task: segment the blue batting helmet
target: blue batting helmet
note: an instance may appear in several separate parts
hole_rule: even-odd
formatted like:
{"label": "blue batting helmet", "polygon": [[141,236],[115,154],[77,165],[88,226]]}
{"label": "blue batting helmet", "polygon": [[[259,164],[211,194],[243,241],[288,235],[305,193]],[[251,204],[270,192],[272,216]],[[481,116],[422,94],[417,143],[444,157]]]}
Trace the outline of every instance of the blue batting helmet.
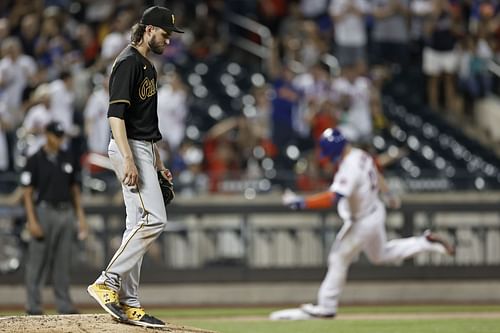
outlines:
{"label": "blue batting helmet", "polygon": [[347,141],[341,132],[337,129],[328,128],[324,131],[320,137],[319,141],[320,151],[320,155],[322,158],[329,157],[332,162],[336,162],[341,156]]}

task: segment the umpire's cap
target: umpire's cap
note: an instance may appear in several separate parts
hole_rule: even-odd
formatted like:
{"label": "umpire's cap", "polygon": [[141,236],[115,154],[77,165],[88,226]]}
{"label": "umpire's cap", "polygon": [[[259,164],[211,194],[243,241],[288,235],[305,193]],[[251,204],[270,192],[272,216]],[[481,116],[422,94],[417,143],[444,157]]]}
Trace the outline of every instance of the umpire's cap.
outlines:
{"label": "umpire's cap", "polygon": [[145,10],[140,21],[141,24],[154,26],[159,27],[166,31],[174,31],[180,33],[184,32],[175,26],[175,17],[172,11],[165,7],[158,6],[154,6]]}
{"label": "umpire's cap", "polygon": [[64,130],[63,126],[59,122],[55,121],[51,121],[46,127],[46,132],[54,134],[57,137],[63,137],[65,133]]}

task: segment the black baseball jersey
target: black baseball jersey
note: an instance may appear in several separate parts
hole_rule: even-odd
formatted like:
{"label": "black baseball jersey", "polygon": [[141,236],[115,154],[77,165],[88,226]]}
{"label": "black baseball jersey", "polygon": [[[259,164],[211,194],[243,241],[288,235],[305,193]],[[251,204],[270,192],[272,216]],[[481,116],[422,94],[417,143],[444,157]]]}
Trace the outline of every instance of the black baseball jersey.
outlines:
{"label": "black baseball jersey", "polygon": [[117,103],[126,103],[128,107],[123,115],[111,114],[108,110],[108,116],[119,117],[124,119],[128,138],[138,140],[157,141],[161,139],[161,135],[158,126],[157,103],[157,74],[155,69],[151,62],[147,59],[136,49],[132,46],[128,46],[119,54],[115,61],[110,78],[109,86],[110,98],[110,105]]}
{"label": "black baseball jersey", "polygon": [[44,201],[53,204],[69,203],[71,200],[71,186],[76,183],[75,172],[72,162],[71,155],[67,152],[61,150],[56,154],[48,154],[43,147],[40,150],[29,158],[25,167],[21,175],[20,181],[23,186],[33,186],[37,203]]}

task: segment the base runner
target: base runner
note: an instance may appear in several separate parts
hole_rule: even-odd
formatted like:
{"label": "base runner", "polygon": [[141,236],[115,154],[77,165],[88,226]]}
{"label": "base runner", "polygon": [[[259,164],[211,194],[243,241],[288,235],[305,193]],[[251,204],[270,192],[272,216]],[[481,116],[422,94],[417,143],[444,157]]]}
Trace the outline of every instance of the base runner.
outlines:
{"label": "base runner", "polygon": [[450,255],[454,255],[454,248],[442,239],[429,231],[419,236],[392,240],[388,241],[384,225],[386,216],[386,210],[384,204],[379,197],[379,173],[371,156],[363,150],[353,147],[345,138],[338,129],[329,129],[324,131],[320,138],[321,157],[328,157],[332,163],[339,163],[338,170],[328,191],[303,198],[290,191],[284,192],[283,203],[293,209],[310,209],[327,208],[336,204],[339,215],[343,221],[343,225],[336,238],[328,257],[328,270],[319,290],[316,304],[305,304],[298,308],[282,310],[271,313],[270,320],[301,320],[323,318],[334,318],[336,314],[339,300],[347,275],[348,268],[353,260],[363,251],[371,262],[375,264],[396,263],[423,252],[433,252]]}

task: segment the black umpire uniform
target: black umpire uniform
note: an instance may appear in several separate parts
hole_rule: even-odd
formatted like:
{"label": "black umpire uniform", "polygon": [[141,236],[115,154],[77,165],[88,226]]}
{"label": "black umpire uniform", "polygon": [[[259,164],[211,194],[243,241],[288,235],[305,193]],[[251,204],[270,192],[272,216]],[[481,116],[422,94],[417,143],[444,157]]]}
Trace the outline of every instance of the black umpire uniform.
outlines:
{"label": "black umpire uniform", "polygon": [[[27,299],[26,310],[28,314],[42,314],[41,288],[45,285],[49,271],[52,271],[52,280],[57,311],[62,314],[77,313],[69,294],[71,255],[72,244],[76,238],[78,228],[83,239],[87,227],[80,201],[79,187],[75,175],[75,170],[71,154],[60,149],[63,140],[64,132],[60,123],[52,122],[46,126],[46,144],[36,153],[28,159],[27,164],[21,175],[21,183],[24,187],[24,200],[27,218],[27,228],[31,235],[29,245],[25,279],[27,290]],[[78,225],[75,220],[75,211],[78,218]]]}

